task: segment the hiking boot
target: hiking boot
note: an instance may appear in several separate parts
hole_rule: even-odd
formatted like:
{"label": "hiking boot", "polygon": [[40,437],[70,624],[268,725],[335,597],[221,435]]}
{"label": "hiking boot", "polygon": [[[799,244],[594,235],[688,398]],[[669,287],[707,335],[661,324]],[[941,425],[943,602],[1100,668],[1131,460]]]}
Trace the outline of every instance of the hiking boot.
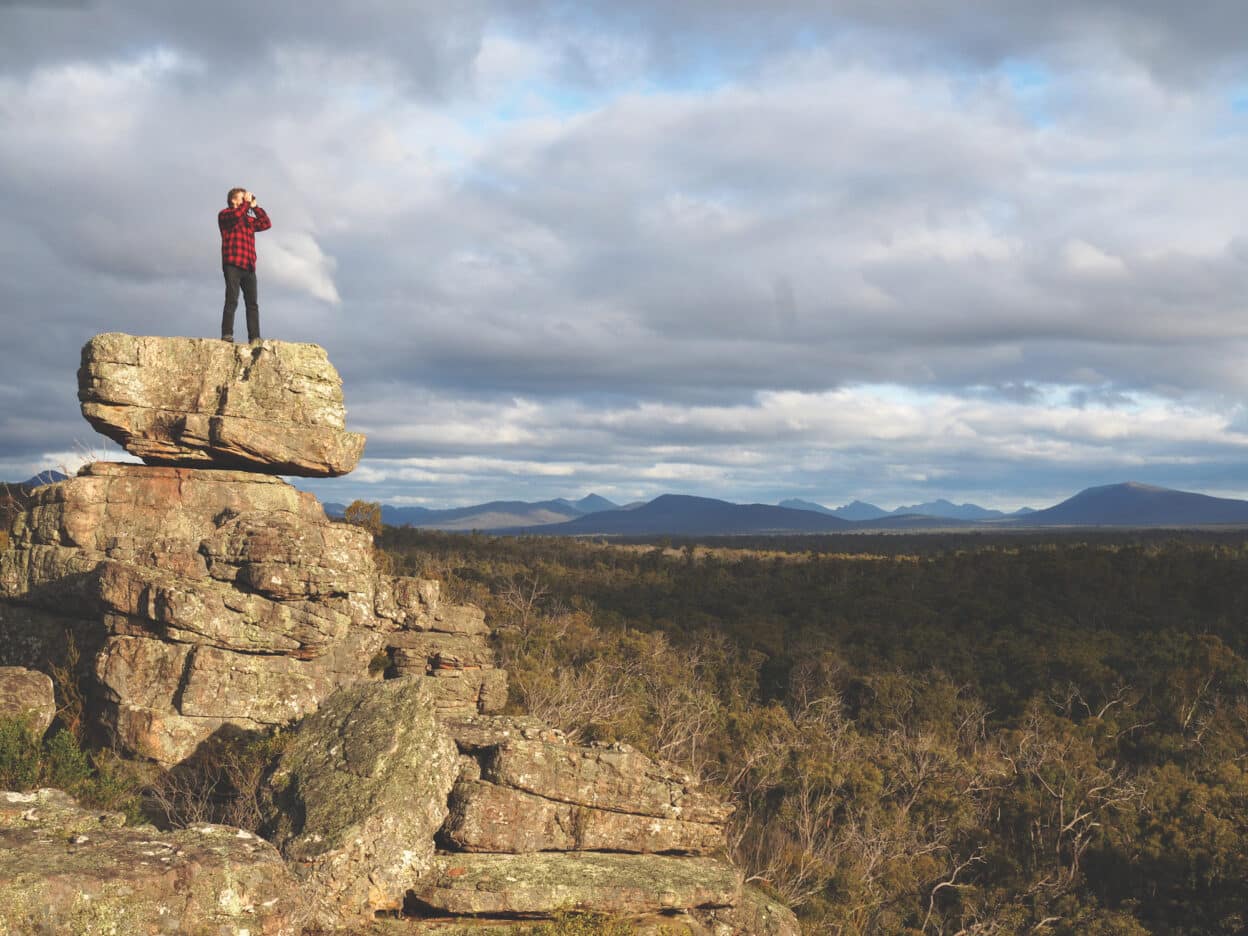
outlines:
{"label": "hiking boot", "polygon": [[232,334],[222,334],[221,340],[227,342],[232,343],[234,342],[234,338]]}

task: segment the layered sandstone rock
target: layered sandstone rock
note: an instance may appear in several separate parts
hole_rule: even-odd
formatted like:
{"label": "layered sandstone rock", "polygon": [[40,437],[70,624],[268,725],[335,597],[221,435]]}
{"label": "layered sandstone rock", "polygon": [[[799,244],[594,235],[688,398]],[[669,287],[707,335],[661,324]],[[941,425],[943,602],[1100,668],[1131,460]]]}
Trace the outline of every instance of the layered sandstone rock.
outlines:
{"label": "layered sandstone rock", "polygon": [[638,932],[682,932],[708,936],[797,936],[801,932],[793,913],[742,882],[740,874],[715,855],[724,849],[724,828],[731,809],[683,774],[624,745],[576,745],[538,719],[525,716],[451,715],[442,719],[460,751],[460,773],[450,799],[450,813],[438,836],[443,851],[410,894],[409,908],[430,919],[453,917],[482,926],[517,916],[547,917],[571,909],[606,913],[626,920]]}
{"label": "layered sandstone rock", "polygon": [[483,616],[477,608],[442,604],[436,582],[379,575],[373,559],[371,534],[361,528],[329,521],[316,499],[271,476],[246,472],[94,462],[74,478],[37,490],[29,510],[16,516],[10,528],[10,548],[0,553],[0,597],[21,603],[0,611],[0,624],[11,625],[4,663],[45,666],[69,633],[75,637],[97,689],[95,710],[121,748],[166,764],[178,763],[225,724],[250,731],[286,724],[310,712],[336,688],[376,676],[404,652],[400,673],[413,672],[429,683],[436,707],[450,714],[496,711],[506,702],[505,672],[495,669],[486,647]]}
{"label": "layered sandstone rock", "polygon": [[269,340],[249,346],[207,339],[150,337],[110,333],[96,336],[84,346],[78,378],[82,413],[94,428],[149,464],[248,469],[276,474],[322,477],[343,475],[355,468],[364,447],[364,436],[346,431],[341,380],[322,347]]}
{"label": "layered sandstone rock", "polygon": [[456,747],[435,717],[429,689],[419,680],[403,678],[341,690],[301,723],[289,748],[282,754],[266,786],[264,805],[268,833],[302,879],[316,922],[328,926],[370,919],[379,911],[401,910],[407,892],[430,866],[434,855],[434,835],[447,815],[447,797],[459,768]]}
{"label": "layered sandstone rock", "polygon": [[452,795],[450,817],[442,833],[449,845],[462,851],[508,853],[551,851],[597,851],[708,854],[723,848],[725,823],[730,811],[722,802],[698,789],[691,779],[624,746],[576,746],[563,741],[509,737],[495,744],[477,746]]}
{"label": "layered sandstone rock", "polygon": [[0,666],[0,718],[17,720],[26,723],[37,736],[42,736],[51,724],[56,714],[56,705],[52,679],[44,673],[22,667]]}
{"label": "layered sandstone rock", "polygon": [[720,862],[701,858],[585,853],[550,853],[526,855],[445,855],[437,858],[431,871],[413,891],[413,897],[430,910],[446,914],[491,916],[544,915],[560,910],[588,910],[616,914],[650,913],[665,910],[729,907],[737,900],[741,885],[739,874]]}
{"label": "layered sandstone rock", "polygon": [[507,672],[495,667],[493,650],[479,631],[477,615],[462,612],[448,613],[440,611],[436,619],[431,614],[424,623],[440,630],[416,631],[408,629],[388,634],[385,642],[397,675],[414,677],[428,682],[439,712],[445,716],[466,715],[479,712],[490,713],[501,711],[507,700]]}
{"label": "layered sandstone rock", "polygon": [[396,625],[374,613],[377,576],[368,532],[328,520],[316,500],[276,478],[243,472],[95,463],[72,479],[37,490],[30,510],[15,517],[10,532],[11,548],[0,554],[0,596],[78,621],[75,631],[99,631],[85,642],[96,649],[90,666],[97,685],[97,711],[121,748],[169,764],[177,763],[226,723],[247,730],[285,724],[309,712],[336,687],[367,678],[369,661],[382,650],[382,633]]}
{"label": "layered sandstone rock", "polygon": [[124,827],[123,815],[80,808],[71,797],[55,789],[26,793],[0,792],[0,936],[28,936],[32,934],[247,933],[270,936],[298,936],[303,930],[304,908],[295,882],[273,845],[241,829],[205,824],[165,834],[150,827]]}

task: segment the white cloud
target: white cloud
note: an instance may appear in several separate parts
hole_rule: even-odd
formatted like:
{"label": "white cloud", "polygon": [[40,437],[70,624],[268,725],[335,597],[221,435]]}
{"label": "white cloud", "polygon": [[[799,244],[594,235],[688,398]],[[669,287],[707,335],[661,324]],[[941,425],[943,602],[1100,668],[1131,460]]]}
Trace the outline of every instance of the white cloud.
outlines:
{"label": "white cloud", "polygon": [[616,6],[589,3],[576,18],[554,4],[370,5],[368,15],[286,0],[250,10],[257,34],[233,38],[216,12],[131,0],[50,19],[30,11],[0,11],[0,198],[0,279],[18,315],[0,361],[6,385],[20,388],[0,416],[1,456],[32,462],[79,431],[71,384],[77,346],[100,329],[211,334],[220,300],[213,215],[235,183],[256,189],[276,224],[259,242],[264,333],[325,344],[344,375],[352,420],[370,434],[368,462],[344,484],[443,503],[581,483],[634,494],[670,487],[752,497],[794,491],[917,500],[935,486],[1032,493],[1076,486],[1133,467],[1230,488],[1245,446],[1230,404],[1248,391],[1248,265],[1240,228],[1248,207],[1243,118],[1227,104],[1235,90],[1223,68],[1245,56],[1208,15],[1121,4],[1001,5],[994,16],[953,18],[899,5],[781,1],[761,21],[736,3],[634,4],[626,23]]}
{"label": "white cloud", "polygon": [[295,290],[332,304],[339,304],[340,297],[333,281],[332,274],[335,265],[333,259],[324,255],[314,237],[310,233],[296,231],[290,234],[277,233],[272,237],[264,238],[265,272],[271,272],[276,282]]}
{"label": "white cloud", "polygon": [[1116,277],[1126,275],[1127,269],[1121,258],[1113,256],[1083,240],[1076,239],[1067,242],[1063,250],[1063,256],[1067,269],[1078,275],[1086,275],[1092,277]]}

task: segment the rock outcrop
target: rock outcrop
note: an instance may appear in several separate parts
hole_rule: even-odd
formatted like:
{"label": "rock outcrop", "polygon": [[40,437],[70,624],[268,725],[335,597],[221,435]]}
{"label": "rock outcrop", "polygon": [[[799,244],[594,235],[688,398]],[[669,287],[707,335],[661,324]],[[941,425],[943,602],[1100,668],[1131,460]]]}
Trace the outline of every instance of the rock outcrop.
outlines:
{"label": "rock outcrop", "polygon": [[50,677],[44,673],[22,667],[0,666],[0,718],[14,719],[25,723],[36,736],[42,736],[50,726],[56,714],[56,707],[53,683]]}
{"label": "rock outcrop", "polygon": [[[310,712],[336,688],[381,675],[371,664],[431,628],[426,636],[484,641],[484,626],[478,609],[442,605],[436,582],[378,575],[367,530],[328,520],[315,498],[272,476],[243,472],[94,462],[74,478],[37,490],[30,510],[14,518],[9,549],[0,554],[0,596],[22,603],[25,612],[5,610],[28,654],[5,662],[36,667],[55,652],[32,637],[42,625],[56,642],[67,629],[91,652],[90,670],[98,690],[93,708],[120,748],[172,766],[225,725],[252,731],[289,723]],[[505,675],[501,670],[433,665],[433,696],[447,712],[494,711],[506,701]],[[36,625],[16,626],[33,612],[44,616]]]}
{"label": "rock outcrop", "polygon": [[698,787],[691,778],[624,745],[577,745],[536,718],[479,714],[442,717],[460,752],[460,772],[450,798],[450,812],[438,836],[441,849],[429,870],[409,892],[408,909],[432,919],[466,918],[482,923],[521,916],[544,917],[575,909],[607,913],[629,920],[642,932],[675,931],[718,936],[799,936],[800,929],[792,912],[744,884],[740,874],[723,860],[725,824],[731,811],[722,801]]}
{"label": "rock outcrop", "polygon": [[430,630],[406,630],[388,635],[386,642],[396,675],[413,677],[429,682],[438,711],[446,716],[501,711],[507,700],[507,679],[505,671],[495,667],[493,650],[485,640],[486,629],[483,616],[478,609],[465,607],[430,617],[421,623]]}
{"label": "rock outcrop", "polygon": [[376,575],[368,532],[328,521],[316,500],[276,478],[240,472],[94,463],[73,479],[39,489],[28,512],[17,516],[10,530],[11,548],[0,554],[0,596],[77,621],[75,632],[103,631],[92,665],[98,691],[96,709],[121,748],[170,765],[181,760],[225,723],[248,729],[284,724],[309,712],[334,689],[366,676],[368,660],[382,649],[381,632],[394,624],[373,614]]}
{"label": "rock outcrop", "polygon": [[112,333],[96,336],[84,346],[78,378],[82,413],[94,428],[149,464],[245,469],[276,474],[325,477],[343,475],[355,468],[364,447],[364,436],[345,431],[345,411],[340,378],[320,346],[273,341],[248,346],[208,339],[143,337]]}
{"label": "rock outcrop", "polygon": [[29,936],[33,934],[247,933],[270,936],[296,936],[303,932],[304,909],[296,882],[272,844],[240,829],[204,824],[164,834],[149,826],[125,827],[123,815],[83,809],[69,796],[54,789],[27,793],[0,792],[0,936]]}
{"label": "rock outcrop", "polygon": [[378,911],[401,911],[406,893],[432,864],[435,834],[447,815],[447,798],[459,767],[455,745],[436,718],[429,688],[418,679],[400,678],[377,685],[359,686],[337,692],[301,724],[267,782],[264,801],[267,832],[303,882],[313,921],[324,926],[372,919]]}
{"label": "rock outcrop", "polygon": [[[722,856],[728,808],[686,776],[623,745],[577,745],[535,718],[499,715],[507,700],[507,675],[496,665],[483,612],[442,601],[438,582],[379,573],[367,531],[328,520],[318,502],[272,474],[339,475],[356,465],[364,440],[345,431],[340,382],[320,347],[271,342],[247,348],[216,341],[101,335],[84,347],[79,392],[87,420],[150,464],[89,464],[74,478],[36,490],[26,511],[13,517],[0,558],[0,664],[25,667],[76,666],[88,689],[86,710],[119,749],[173,768],[217,736],[298,724],[262,795],[267,833],[281,850],[239,831],[206,826],[163,836],[81,813],[49,793],[0,805],[0,899],[49,932],[72,932],[81,913],[108,911],[117,931],[294,933],[305,917],[324,931],[355,930],[375,913],[404,911],[486,927],[502,918],[547,916],[575,908],[681,922],[693,933],[796,934],[793,915],[747,888]],[[214,909],[204,894],[222,894]]]}

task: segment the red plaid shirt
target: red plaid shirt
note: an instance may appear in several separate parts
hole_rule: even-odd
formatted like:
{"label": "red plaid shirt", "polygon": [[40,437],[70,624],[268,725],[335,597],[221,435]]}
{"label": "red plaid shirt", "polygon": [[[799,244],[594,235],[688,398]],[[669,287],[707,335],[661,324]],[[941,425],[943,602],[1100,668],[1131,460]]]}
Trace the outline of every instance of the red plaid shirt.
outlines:
{"label": "red plaid shirt", "polygon": [[[254,232],[268,230],[271,226],[271,222],[265,211],[258,206],[253,207],[244,202],[236,207],[227,207],[219,212],[218,223],[221,235],[222,262],[248,270],[255,270],[257,257],[254,236]],[[248,211],[254,211],[254,217],[250,215]]]}

